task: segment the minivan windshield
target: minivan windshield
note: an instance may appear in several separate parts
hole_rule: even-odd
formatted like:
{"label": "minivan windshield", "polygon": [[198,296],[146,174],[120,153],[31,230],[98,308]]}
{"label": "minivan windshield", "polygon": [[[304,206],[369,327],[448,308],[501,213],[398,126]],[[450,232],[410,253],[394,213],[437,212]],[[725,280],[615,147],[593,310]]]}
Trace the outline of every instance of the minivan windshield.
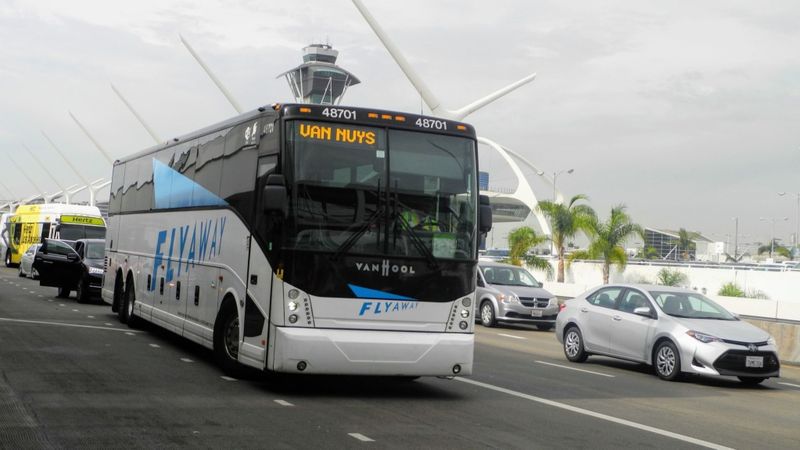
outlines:
{"label": "minivan windshield", "polygon": [[479,266],[487,283],[495,285],[519,286],[534,287],[541,287],[541,284],[525,269],[517,267],[491,266]]}
{"label": "minivan windshield", "polygon": [[650,291],[650,294],[664,313],[674,317],[698,319],[729,320],[738,320],[735,316],[716,303],[701,294],[695,293],[674,292],[664,291]]}

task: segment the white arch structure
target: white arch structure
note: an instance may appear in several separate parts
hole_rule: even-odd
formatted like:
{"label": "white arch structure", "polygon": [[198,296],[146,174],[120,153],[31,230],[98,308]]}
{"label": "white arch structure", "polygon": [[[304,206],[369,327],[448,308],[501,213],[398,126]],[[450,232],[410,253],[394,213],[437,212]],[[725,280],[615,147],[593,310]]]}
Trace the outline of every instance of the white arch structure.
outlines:
{"label": "white arch structure", "polygon": [[[420,95],[433,114],[446,118],[456,120],[463,120],[466,116],[499,98],[534,80],[537,75],[534,73],[465,106],[456,110],[452,110],[445,108],[404,56],[388,35],[360,0],[352,0],[354,5]],[[478,141],[494,149],[508,164],[518,180],[517,189],[511,194],[502,194],[490,192],[485,193],[496,199],[508,197],[522,202],[536,218],[538,223],[544,234],[550,235],[550,227],[548,222],[542,214],[536,210],[537,199],[531,187],[512,155],[529,167],[534,169],[546,182],[555,188],[553,179],[546,174],[519,154],[485,137],[478,137]],[[563,202],[563,195],[556,190],[556,202]]]}

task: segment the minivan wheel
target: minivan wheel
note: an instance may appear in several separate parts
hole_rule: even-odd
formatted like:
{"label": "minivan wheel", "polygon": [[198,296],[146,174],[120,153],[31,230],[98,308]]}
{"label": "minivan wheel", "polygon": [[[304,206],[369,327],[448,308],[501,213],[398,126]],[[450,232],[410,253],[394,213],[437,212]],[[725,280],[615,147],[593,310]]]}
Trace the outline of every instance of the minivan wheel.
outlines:
{"label": "minivan wheel", "polygon": [[662,341],[658,346],[654,354],[654,365],[656,373],[662,380],[673,381],[679,378],[681,372],[680,369],[680,355],[675,345],[670,341]]}
{"label": "minivan wheel", "polygon": [[764,381],[767,377],[749,377],[739,376],[738,378],[742,384],[750,386],[754,386],[759,384]]}
{"label": "minivan wheel", "polygon": [[485,301],[481,306],[481,322],[483,326],[488,327],[494,327],[496,324],[496,318],[494,308],[490,301]]}
{"label": "minivan wheel", "polygon": [[571,326],[566,332],[564,336],[563,345],[565,355],[570,362],[584,362],[588,358],[588,354],[585,350],[581,333],[577,326]]}

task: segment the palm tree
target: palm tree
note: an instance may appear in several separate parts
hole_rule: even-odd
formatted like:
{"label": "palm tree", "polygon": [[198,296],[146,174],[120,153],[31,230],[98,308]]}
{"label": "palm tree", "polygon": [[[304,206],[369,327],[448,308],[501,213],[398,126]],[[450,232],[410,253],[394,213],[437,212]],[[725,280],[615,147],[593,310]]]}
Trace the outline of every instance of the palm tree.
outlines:
{"label": "palm tree", "polygon": [[[690,232],[680,227],[678,235],[678,250],[682,252],[681,257],[684,261],[689,259],[689,252],[694,249],[696,245],[694,241],[700,234],[695,232]],[[677,257],[677,251],[676,254]]]}
{"label": "palm tree", "polygon": [[586,231],[589,223],[596,219],[594,210],[590,206],[576,203],[582,200],[588,200],[587,196],[580,194],[571,198],[568,204],[559,203],[548,201],[543,201],[539,202],[536,208],[549,219],[551,227],[551,240],[555,249],[558,260],[557,282],[564,282],[564,245],[577,234],[578,231]]}
{"label": "palm tree", "polygon": [[791,252],[788,248],[784,246],[779,243],[780,239],[775,238],[772,242],[758,247],[758,254],[768,253],[772,252],[780,256],[791,258]]}
{"label": "palm tree", "polygon": [[531,227],[521,227],[513,230],[508,234],[509,250],[509,256],[507,260],[510,264],[521,266],[523,261],[528,265],[536,269],[544,271],[547,275],[548,279],[551,279],[553,270],[548,261],[535,255],[529,253],[535,246],[547,241],[546,236],[538,235]]}
{"label": "palm tree", "polygon": [[621,272],[627,264],[627,255],[623,244],[634,235],[643,236],[644,230],[638,225],[632,222],[630,216],[625,212],[625,205],[619,205],[612,208],[608,221],[602,222],[596,219],[590,222],[590,243],[587,250],[578,251],[570,255],[569,261],[571,262],[576,259],[600,259],[603,264],[603,283],[607,285],[609,281],[610,265],[616,264]]}

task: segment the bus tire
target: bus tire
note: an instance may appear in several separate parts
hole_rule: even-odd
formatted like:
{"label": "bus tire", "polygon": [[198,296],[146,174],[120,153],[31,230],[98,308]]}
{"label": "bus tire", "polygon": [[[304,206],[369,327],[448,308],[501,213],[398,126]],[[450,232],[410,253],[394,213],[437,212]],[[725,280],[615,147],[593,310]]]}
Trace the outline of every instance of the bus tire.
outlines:
{"label": "bus tire", "polygon": [[121,306],[123,291],[122,275],[118,271],[115,278],[113,294],[112,301],[112,312],[119,313]]}
{"label": "bus tire", "polygon": [[[114,301],[117,306],[117,310],[119,321],[125,325],[128,321],[128,312],[124,305],[125,299],[125,293],[130,283],[126,282],[123,286],[121,280],[118,276],[117,281],[118,279],[120,288],[119,290],[119,294],[116,293],[116,285],[115,288],[115,299]],[[130,282],[130,276],[128,280]]]}
{"label": "bus tire", "polygon": [[132,280],[130,280],[126,285],[124,296],[123,308],[127,319],[127,325],[131,328],[137,328],[140,324],[141,319],[136,316],[135,311],[135,291]]}
{"label": "bus tire", "polygon": [[235,302],[232,298],[226,297],[218,315],[214,327],[213,346],[215,358],[223,371],[229,375],[234,376],[238,375],[241,371],[242,367],[238,362],[239,340],[239,320],[238,313]]}

